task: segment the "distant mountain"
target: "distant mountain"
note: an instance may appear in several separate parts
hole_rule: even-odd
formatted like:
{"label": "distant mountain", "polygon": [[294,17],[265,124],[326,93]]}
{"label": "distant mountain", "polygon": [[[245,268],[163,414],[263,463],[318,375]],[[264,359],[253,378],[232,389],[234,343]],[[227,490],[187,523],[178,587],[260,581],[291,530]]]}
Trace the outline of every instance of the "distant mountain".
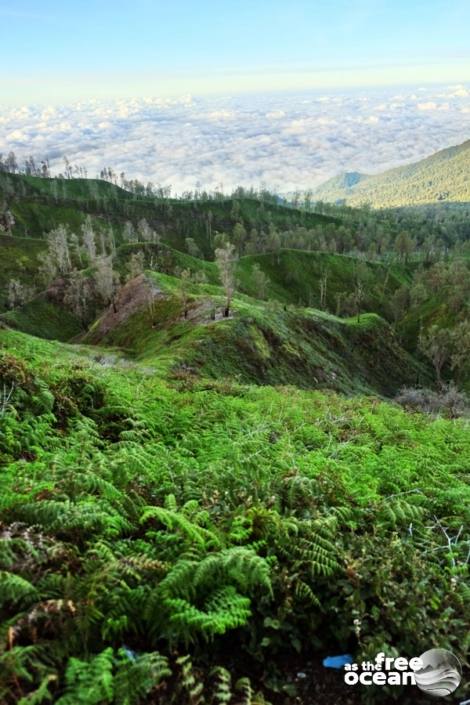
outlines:
{"label": "distant mountain", "polygon": [[316,189],[314,195],[315,199],[331,202],[341,202],[354,206],[369,204],[376,208],[423,204],[439,202],[470,202],[470,139],[461,145],[442,150],[419,162],[389,170],[379,175],[369,175],[351,172],[334,177]]}

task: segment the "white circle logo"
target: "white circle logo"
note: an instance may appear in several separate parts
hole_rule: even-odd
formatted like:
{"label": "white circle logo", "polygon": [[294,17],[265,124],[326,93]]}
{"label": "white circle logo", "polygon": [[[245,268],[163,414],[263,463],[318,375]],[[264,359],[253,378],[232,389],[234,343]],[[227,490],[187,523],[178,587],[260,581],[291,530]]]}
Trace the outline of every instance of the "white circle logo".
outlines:
{"label": "white circle logo", "polygon": [[444,697],[450,694],[456,690],[460,683],[462,675],[462,670],[461,665],[457,657],[452,653],[444,649],[431,649],[422,654],[420,658],[423,666],[415,672],[415,681],[417,686],[423,691],[430,695],[440,697]]}

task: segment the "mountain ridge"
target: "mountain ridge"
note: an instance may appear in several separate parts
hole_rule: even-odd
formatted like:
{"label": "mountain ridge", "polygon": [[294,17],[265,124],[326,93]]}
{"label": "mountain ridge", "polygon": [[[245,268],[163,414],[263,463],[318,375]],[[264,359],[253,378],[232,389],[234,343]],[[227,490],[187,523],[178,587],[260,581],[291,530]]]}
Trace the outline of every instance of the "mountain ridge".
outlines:
{"label": "mountain ridge", "polygon": [[461,144],[440,150],[421,160],[387,170],[375,175],[356,172],[346,172],[328,180],[314,191],[314,197],[319,200],[341,202],[351,206],[356,206],[368,204],[376,208],[421,205],[438,202],[464,202],[470,200],[470,139]]}

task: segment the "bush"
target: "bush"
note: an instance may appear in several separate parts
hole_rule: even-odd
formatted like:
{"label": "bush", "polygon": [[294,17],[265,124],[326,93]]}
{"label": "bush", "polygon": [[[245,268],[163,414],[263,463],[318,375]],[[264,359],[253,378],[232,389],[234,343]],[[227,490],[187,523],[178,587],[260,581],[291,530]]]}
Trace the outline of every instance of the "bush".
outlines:
{"label": "bush", "polygon": [[469,411],[469,401],[465,393],[458,390],[453,384],[450,384],[439,391],[422,388],[402,388],[394,400],[405,408],[415,411],[431,414],[436,416],[440,415],[450,418],[456,418],[467,416]]}

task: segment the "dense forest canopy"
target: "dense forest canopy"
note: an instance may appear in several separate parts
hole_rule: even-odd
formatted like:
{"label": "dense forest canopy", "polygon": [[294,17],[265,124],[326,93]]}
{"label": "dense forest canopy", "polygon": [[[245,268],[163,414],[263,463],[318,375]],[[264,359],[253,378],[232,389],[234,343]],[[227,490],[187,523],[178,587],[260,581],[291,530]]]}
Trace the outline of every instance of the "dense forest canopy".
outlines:
{"label": "dense forest canopy", "polygon": [[316,189],[313,197],[332,202],[343,202],[353,206],[368,204],[376,208],[397,207],[409,205],[430,204],[437,202],[464,203],[470,201],[470,139],[459,146],[447,148],[419,162],[396,168],[373,176],[355,173],[348,173],[330,180]]}

